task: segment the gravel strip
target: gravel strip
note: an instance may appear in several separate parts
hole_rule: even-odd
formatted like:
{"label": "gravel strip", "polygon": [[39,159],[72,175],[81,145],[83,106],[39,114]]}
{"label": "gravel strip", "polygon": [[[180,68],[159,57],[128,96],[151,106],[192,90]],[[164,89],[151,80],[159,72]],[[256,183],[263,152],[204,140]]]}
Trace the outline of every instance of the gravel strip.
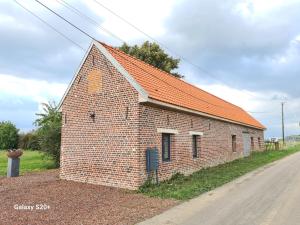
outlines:
{"label": "gravel strip", "polygon": [[[164,200],[156,198],[151,198],[122,189],[108,187],[69,181],[59,180],[58,175],[58,170],[50,170],[45,172],[32,173],[16,178],[0,178],[0,201],[1,205],[0,212],[0,224],[26,225],[55,224],[89,225],[90,224],[111,224],[115,225],[120,224],[134,224],[151,217],[179,203],[173,200]],[[15,209],[16,205],[19,207],[26,206],[33,206],[33,210],[29,209]],[[38,203],[40,209],[35,208]]]}

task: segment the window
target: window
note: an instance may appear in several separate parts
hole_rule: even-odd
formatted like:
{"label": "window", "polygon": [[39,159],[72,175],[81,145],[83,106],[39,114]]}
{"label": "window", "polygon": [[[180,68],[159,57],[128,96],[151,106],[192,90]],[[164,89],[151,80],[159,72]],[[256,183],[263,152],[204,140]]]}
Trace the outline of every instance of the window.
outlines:
{"label": "window", "polygon": [[258,138],[258,143],[260,149],[261,147],[261,140],[259,136]]}
{"label": "window", "polygon": [[92,55],[92,64],[94,67],[95,63],[95,57],[96,56]]}
{"label": "window", "polygon": [[64,118],[64,124],[67,124],[67,113],[65,113]]}
{"label": "window", "polygon": [[198,156],[198,135],[193,135],[192,138],[192,144],[193,158],[197,158]]}
{"label": "window", "polygon": [[92,119],[93,123],[95,123],[95,119],[96,115],[95,112],[90,112],[90,118]]}
{"label": "window", "polygon": [[232,151],[235,152],[236,152],[236,135],[232,135]]}
{"label": "window", "polygon": [[129,107],[126,107],[125,115],[125,119],[128,119],[129,109]]}
{"label": "window", "polygon": [[163,133],[162,136],[162,161],[170,161],[170,156],[171,140],[171,134],[165,133]]}
{"label": "window", "polygon": [[251,137],[251,150],[254,150],[254,139],[255,138]]}

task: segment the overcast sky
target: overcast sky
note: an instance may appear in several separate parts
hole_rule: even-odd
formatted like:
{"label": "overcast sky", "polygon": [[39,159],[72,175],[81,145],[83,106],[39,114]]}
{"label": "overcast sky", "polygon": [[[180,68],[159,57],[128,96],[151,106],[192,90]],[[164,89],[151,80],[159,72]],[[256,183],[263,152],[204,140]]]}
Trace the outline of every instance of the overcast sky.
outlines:
{"label": "overcast sky", "polygon": [[[267,126],[266,137],[279,137],[281,133],[281,102],[285,100],[286,134],[300,134],[300,86],[300,0],[188,0],[126,0],[97,0],[106,6],[172,50],[167,52],[176,57],[188,59],[181,61],[179,72],[185,75],[185,80],[194,84],[216,95],[242,107]],[[0,0],[0,121],[9,120],[15,123],[20,130],[27,131],[33,129],[34,116],[41,108],[40,103],[52,100],[59,102],[68,84],[71,80],[91,40],[48,11],[33,0],[18,1],[74,42],[66,39],[19,6],[12,0]],[[102,27],[130,44],[139,44],[148,39],[145,35],[134,29],[112,14],[93,0],[79,1],[63,0],[97,22],[98,26],[72,12],[62,4],[61,0],[41,1],[96,38],[114,46],[120,46],[122,42],[104,31]]]}

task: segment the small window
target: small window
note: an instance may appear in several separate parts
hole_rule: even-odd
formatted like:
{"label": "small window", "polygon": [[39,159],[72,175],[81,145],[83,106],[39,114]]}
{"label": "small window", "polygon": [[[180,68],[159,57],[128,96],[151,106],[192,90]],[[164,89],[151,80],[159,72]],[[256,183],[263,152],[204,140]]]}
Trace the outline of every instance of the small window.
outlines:
{"label": "small window", "polygon": [[170,161],[171,139],[171,134],[163,133],[162,136],[162,161]]}
{"label": "small window", "polygon": [[67,113],[65,113],[64,118],[64,124],[67,124]]}
{"label": "small window", "polygon": [[236,135],[232,135],[232,151],[235,152],[236,152]]}
{"label": "small window", "polygon": [[129,107],[126,107],[125,115],[125,119],[128,119],[129,109]]}
{"label": "small window", "polygon": [[255,138],[251,137],[251,150],[254,150],[254,139]]}
{"label": "small window", "polygon": [[92,64],[94,67],[95,63],[95,57],[96,56],[92,55]]}
{"label": "small window", "polygon": [[93,123],[95,123],[95,119],[96,115],[95,112],[90,112],[90,118],[92,119]]}
{"label": "small window", "polygon": [[262,138],[258,137],[258,143],[260,150],[261,148],[261,139]]}
{"label": "small window", "polygon": [[198,156],[198,140],[199,136],[197,135],[193,135],[192,138],[192,144],[193,158],[197,158]]}

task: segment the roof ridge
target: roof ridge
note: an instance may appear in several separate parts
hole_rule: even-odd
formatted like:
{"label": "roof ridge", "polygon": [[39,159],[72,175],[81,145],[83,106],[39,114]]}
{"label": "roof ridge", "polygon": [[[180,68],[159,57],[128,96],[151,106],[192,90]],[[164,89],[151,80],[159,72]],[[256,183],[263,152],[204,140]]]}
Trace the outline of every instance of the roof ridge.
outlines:
{"label": "roof ridge", "polygon": [[102,44],[105,45],[110,48],[112,48],[117,51],[127,55],[132,58],[137,60],[145,64],[150,66],[155,69],[160,71],[178,80],[182,80],[180,78],[176,77],[170,73],[165,71],[150,64],[145,62],[144,61],[129,54],[124,52],[121,50],[115,47],[109,45],[105,43],[98,41]]}
{"label": "roof ridge", "polygon": [[[229,110],[233,110],[233,107],[231,106],[235,106],[236,108],[240,108],[239,107],[220,98],[201,89],[197,87],[193,86],[192,87],[204,92],[207,93],[207,94],[219,99],[222,101],[229,103],[230,106],[223,106],[219,104],[215,104],[211,103],[206,100],[193,95],[194,94],[188,93],[186,92],[173,86],[173,85],[168,82],[163,80],[152,73],[143,69],[137,65],[136,64],[135,62],[131,62],[130,60],[130,63],[138,67],[143,70],[150,75],[162,81],[168,85],[192,97],[193,98],[197,99],[198,101],[202,101],[210,105],[212,105],[216,107],[224,108]],[[135,60],[137,60],[143,64],[148,65],[156,69],[156,67],[151,66],[151,65],[124,52],[115,48],[104,43],[100,42],[102,44],[109,48],[121,57],[124,58],[124,56],[119,55],[121,54],[125,55]],[[177,78],[166,72],[164,73],[168,74],[171,78],[175,78],[176,80],[183,81],[183,80]],[[184,81],[184,83],[191,85],[191,84],[188,83]]]}
{"label": "roof ridge", "polygon": [[152,67],[153,68],[159,71],[160,71],[174,79],[184,82],[186,84],[204,92],[207,93],[207,94],[217,98],[220,100],[225,102],[231,105],[232,106],[239,108],[241,108],[241,107],[234,104],[215,95],[210,93],[209,92],[202,89],[180,78],[178,78],[173,75],[172,74],[165,71],[150,64],[145,62],[142,60],[131,55],[126,53],[119,49],[107,44],[103,42],[97,41],[100,43],[103,45],[104,45],[123,54],[125,54],[131,58],[140,61],[142,63]]}

